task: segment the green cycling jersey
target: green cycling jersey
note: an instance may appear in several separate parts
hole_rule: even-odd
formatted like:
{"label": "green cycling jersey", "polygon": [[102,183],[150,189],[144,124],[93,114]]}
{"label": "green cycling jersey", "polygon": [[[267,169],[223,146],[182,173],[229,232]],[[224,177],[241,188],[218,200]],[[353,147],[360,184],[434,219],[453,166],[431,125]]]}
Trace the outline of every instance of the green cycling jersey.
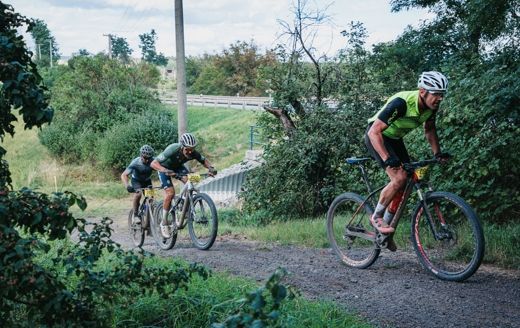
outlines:
{"label": "green cycling jersey", "polygon": [[389,126],[381,133],[385,136],[394,139],[398,139],[402,138],[411,131],[428,120],[435,117],[435,112],[429,108],[421,112],[420,113],[418,105],[419,99],[419,90],[414,91],[406,91],[400,92],[390,97],[383,107],[372,117],[368,119],[368,124],[372,123],[379,118]]}
{"label": "green cycling jersey", "polygon": [[204,165],[206,158],[198,152],[194,150],[189,157],[185,156],[182,152],[182,145],[179,143],[175,143],[170,145],[161,153],[155,158],[162,166],[168,169],[173,170],[180,168],[183,164],[193,159]]}

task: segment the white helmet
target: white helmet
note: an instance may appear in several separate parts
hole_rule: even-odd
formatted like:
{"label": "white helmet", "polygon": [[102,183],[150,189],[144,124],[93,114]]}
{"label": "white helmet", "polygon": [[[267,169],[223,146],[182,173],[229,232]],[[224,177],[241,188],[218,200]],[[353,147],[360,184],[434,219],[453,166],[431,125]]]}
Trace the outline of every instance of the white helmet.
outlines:
{"label": "white helmet", "polygon": [[197,143],[197,142],[195,138],[192,134],[188,133],[185,133],[181,135],[180,141],[182,145],[182,146],[192,148],[196,147]]}
{"label": "white helmet", "polygon": [[428,91],[437,92],[447,92],[448,81],[446,77],[441,73],[434,71],[429,71],[427,72],[423,72],[420,76],[418,82],[418,87],[424,89]]}

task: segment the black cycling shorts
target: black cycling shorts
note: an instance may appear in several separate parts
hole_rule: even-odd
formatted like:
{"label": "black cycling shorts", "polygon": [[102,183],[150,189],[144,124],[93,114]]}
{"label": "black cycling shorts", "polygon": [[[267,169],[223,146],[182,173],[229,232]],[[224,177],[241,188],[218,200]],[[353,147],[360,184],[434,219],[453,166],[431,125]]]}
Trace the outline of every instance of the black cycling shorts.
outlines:
{"label": "black cycling shorts", "polygon": [[[387,137],[383,135],[384,146],[391,156],[398,158],[402,163],[410,163],[410,158],[402,138],[398,139],[394,139]],[[373,147],[371,142],[368,136],[368,132],[372,124],[367,127],[364,137],[365,144],[370,155],[379,163],[381,167],[385,168],[384,162],[380,156],[377,152]]]}

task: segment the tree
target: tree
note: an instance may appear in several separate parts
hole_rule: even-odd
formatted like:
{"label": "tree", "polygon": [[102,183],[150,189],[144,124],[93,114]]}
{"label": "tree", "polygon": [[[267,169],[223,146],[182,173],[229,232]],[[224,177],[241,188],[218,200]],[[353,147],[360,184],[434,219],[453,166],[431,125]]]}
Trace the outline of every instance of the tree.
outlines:
{"label": "tree", "polygon": [[[110,310],[118,300],[143,294],[157,292],[161,298],[165,298],[180,287],[185,287],[195,272],[207,278],[207,271],[200,266],[168,268],[144,268],[144,256],[125,251],[111,239],[110,219],[104,218],[100,224],[74,218],[70,212],[70,206],[77,205],[84,210],[86,206],[85,199],[69,192],[46,194],[33,191],[27,188],[16,191],[12,190],[10,173],[8,163],[4,160],[5,150],[0,147],[0,287],[0,314],[3,326],[20,327],[42,326],[51,327],[106,327],[113,321]],[[52,113],[35,64],[31,60],[31,56],[22,37],[17,35],[17,29],[25,25],[29,33],[34,26],[34,22],[14,12],[13,7],[0,2],[0,34],[2,38],[0,45],[0,118],[0,136],[2,140],[6,133],[14,135],[13,122],[17,117],[10,111],[19,110],[27,128],[40,127],[52,120]],[[110,254],[112,267],[108,268],[101,263],[103,254]],[[68,236],[75,228],[78,233],[78,241],[74,243],[67,242]],[[37,255],[46,254],[47,258],[44,262]],[[63,241],[52,246],[54,240]]]}
{"label": "tree", "polygon": [[126,39],[121,37],[118,37],[114,35],[110,35],[111,44],[112,58],[116,58],[120,60],[124,63],[129,63],[130,59],[130,56],[133,51],[129,46],[129,45]]}
{"label": "tree", "polygon": [[139,46],[141,50],[142,54],[142,59],[147,62],[160,66],[166,66],[168,62],[167,58],[161,53],[157,54],[156,50],[155,43],[158,38],[154,29],[152,29],[150,33],[139,34],[140,42]]}
{"label": "tree", "polygon": [[398,12],[404,9],[417,8],[426,8],[431,12],[436,14],[436,18],[429,24],[423,26],[422,30],[430,36],[443,35],[443,42],[446,48],[467,59],[486,51],[486,47],[492,46],[496,48],[504,46],[503,38],[507,38],[518,46],[518,38],[520,3],[516,0],[459,1],[441,0],[431,0],[427,1],[415,0],[391,0],[392,11]]}
{"label": "tree", "polygon": [[42,130],[39,135],[41,141],[49,150],[53,156],[58,157],[63,161],[81,161],[94,159],[92,153],[99,154],[95,150],[104,133],[115,125],[124,124],[137,115],[146,112],[154,112],[159,106],[159,101],[151,90],[158,83],[160,76],[156,67],[144,62],[137,65],[126,65],[115,59],[109,59],[105,54],[99,54],[92,57],[76,56],[69,60],[69,65],[63,73],[55,78],[53,89],[53,105],[56,110],[56,116],[52,125]]}
{"label": "tree", "polygon": [[36,64],[43,67],[49,67],[55,64],[60,57],[59,53],[58,46],[55,39],[52,35],[46,23],[43,20],[37,19],[34,22],[34,26],[31,30],[31,34],[34,40],[36,47],[36,51],[37,57]]}

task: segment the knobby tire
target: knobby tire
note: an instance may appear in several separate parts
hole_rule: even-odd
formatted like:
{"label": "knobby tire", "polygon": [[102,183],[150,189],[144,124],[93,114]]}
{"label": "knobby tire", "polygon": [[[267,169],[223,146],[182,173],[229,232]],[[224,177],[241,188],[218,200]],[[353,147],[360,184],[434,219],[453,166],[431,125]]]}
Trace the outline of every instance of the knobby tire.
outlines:
{"label": "knobby tire", "polygon": [[[456,195],[448,192],[432,192],[426,195],[425,201],[427,210],[422,202],[417,205],[412,218],[412,243],[421,264],[427,271],[442,280],[455,281],[462,281],[472,276],[478,269],[484,256],[485,242],[483,231],[476,213],[463,199]],[[434,227],[438,232],[437,240],[434,236],[427,218],[427,214],[431,215]]]}

